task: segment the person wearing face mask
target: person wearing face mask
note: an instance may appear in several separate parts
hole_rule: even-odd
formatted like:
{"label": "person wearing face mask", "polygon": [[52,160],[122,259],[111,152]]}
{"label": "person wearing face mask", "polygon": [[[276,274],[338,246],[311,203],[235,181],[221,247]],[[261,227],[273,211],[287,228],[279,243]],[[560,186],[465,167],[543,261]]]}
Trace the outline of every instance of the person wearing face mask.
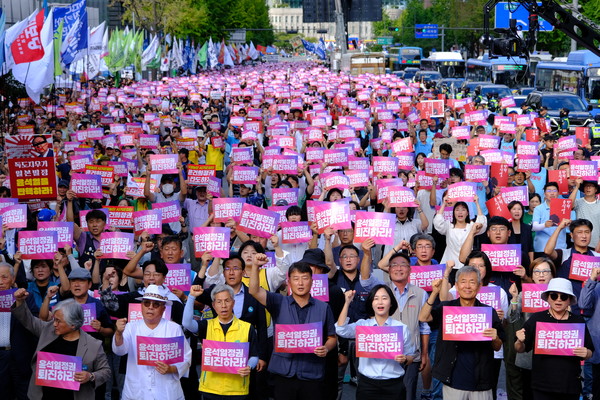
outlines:
{"label": "person wearing face mask", "polygon": [[[183,168],[181,162],[177,163],[180,186],[180,191],[176,192],[175,189],[175,182],[173,176],[169,175],[163,175],[161,179],[160,192],[154,194],[150,189],[150,179],[145,179],[144,195],[147,200],[152,203],[163,203],[178,200],[181,206],[182,206],[187,196],[187,184],[183,175]],[[169,225],[173,231],[177,233],[181,232],[182,227],[179,221],[169,223]],[[151,167],[148,163],[148,174],[151,174]]]}

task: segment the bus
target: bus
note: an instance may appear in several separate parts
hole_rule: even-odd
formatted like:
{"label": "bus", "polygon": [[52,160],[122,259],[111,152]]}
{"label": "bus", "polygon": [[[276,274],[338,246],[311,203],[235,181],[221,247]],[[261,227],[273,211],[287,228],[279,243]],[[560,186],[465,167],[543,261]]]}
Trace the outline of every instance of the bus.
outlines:
{"label": "bus", "polygon": [[355,76],[368,73],[371,74],[380,75],[385,74],[385,58],[383,53],[361,53],[351,52],[343,55],[341,61],[341,70]]}
{"label": "bus", "polygon": [[503,84],[513,88],[518,84],[526,86],[529,84],[529,77],[528,64],[526,58],[514,57],[507,57],[489,58],[487,52],[484,56],[476,59],[471,58],[466,61],[466,79],[472,81],[481,81],[490,82],[496,84]]}
{"label": "bus", "polygon": [[456,52],[434,52],[427,58],[421,59],[421,70],[431,70],[440,72],[443,78],[460,78],[465,76],[465,62],[460,53]]}
{"label": "bus", "polygon": [[422,55],[422,48],[418,47],[392,47],[388,49],[388,63],[387,67],[392,71],[396,71],[405,69],[407,67],[415,67],[419,68],[421,63]]}
{"label": "bus", "polygon": [[566,62],[539,62],[536,67],[535,80],[534,86],[539,90],[546,91],[560,91],[569,92],[577,95],[587,104],[592,105],[592,115],[600,114],[600,58],[588,50],[580,50],[569,53]]}

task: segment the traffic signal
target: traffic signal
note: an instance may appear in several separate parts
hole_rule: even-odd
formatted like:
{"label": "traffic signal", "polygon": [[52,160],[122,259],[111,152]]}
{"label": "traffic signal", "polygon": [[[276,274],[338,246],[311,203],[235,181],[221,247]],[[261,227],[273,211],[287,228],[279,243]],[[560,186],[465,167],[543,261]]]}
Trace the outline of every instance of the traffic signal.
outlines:
{"label": "traffic signal", "polygon": [[389,31],[394,32],[398,32],[399,30],[399,28],[397,27],[389,27],[389,29],[388,27]]}

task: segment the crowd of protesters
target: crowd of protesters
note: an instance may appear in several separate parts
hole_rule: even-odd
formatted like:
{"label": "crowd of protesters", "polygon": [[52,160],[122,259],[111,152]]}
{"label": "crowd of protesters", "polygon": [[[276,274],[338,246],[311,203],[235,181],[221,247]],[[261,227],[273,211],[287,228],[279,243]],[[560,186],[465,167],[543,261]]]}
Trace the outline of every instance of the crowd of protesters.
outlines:
{"label": "crowd of protesters", "polygon": [[[568,121],[551,122],[545,109],[507,113],[511,98],[487,102],[481,97],[403,80],[391,75],[346,76],[307,62],[239,68],[153,82],[123,82],[119,88],[102,79],[52,91],[37,105],[25,99],[3,99],[1,114],[3,160],[0,193],[3,207],[28,202],[25,228],[7,225],[3,210],[0,273],[0,393],[7,399],[303,399],[341,399],[349,384],[357,385],[356,399],[495,399],[502,388],[510,400],[600,398],[600,358],[594,348],[600,344],[600,285],[600,209],[597,164],[592,176],[580,173],[583,167],[600,158],[594,155],[587,130],[569,130]],[[157,233],[137,232],[126,257],[109,258],[101,244],[106,232],[134,232],[133,227],[116,227],[109,222],[107,206],[144,211],[175,202],[180,213]],[[51,159],[56,168],[56,198],[33,202],[15,192],[17,178],[8,161],[23,156]],[[61,244],[53,256],[42,259],[20,247],[21,238],[50,221],[71,223],[71,243]],[[237,214],[224,220],[216,216],[216,200],[223,198],[279,213],[279,225],[251,232]],[[448,313],[461,309],[489,308],[489,319],[478,339],[457,339],[447,335]],[[247,343],[245,363],[228,372],[216,372],[203,361],[203,351],[211,343]],[[40,358],[48,353],[79,358],[81,363],[69,379],[77,387],[43,384]],[[93,166],[126,165],[126,173],[113,174],[98,196],[86,196],[73,182],[86,171],[82,156]],[[400,329],[399,354],[366,356],[358,334],[382,328]],[[229,257],[217,257],[210,251],[198,252],[197,228],[227,228]],[[580,333],[553,353],[543,353],[539,332],[561,332],[559,323]],[[283,349],[288,327],[314,327],[308,352]],[[146,350],[168,339],[180,358],[143,361],[140,337]],[[364,237],[358,220],[392,214],[391,230]],[[153,174],[152,155],[177,154],[176,174]],[[192,265],[188,288],[168,286],[169,269],[178,264]],[[341,204],[348,220],[342,224],[332,218],[318,221],[317,209],[331,203]],[[491,249],[518,244],[516,262],[503,264]],[[538,285],[539,312],[529,311],[524,284]],[[286,221],[308,229],[302,240],[290,240],[281,224]],[[278,156],[295,156],[294,171],[278,169]],[[195,165],[208,166],[211,179],[197,183]],[[398,201],[387,194],[408,188],[410,201]],[[313,297],[316,281],[327,294],[325,301]],[[484,292],[498,295],[492,306],[478,295]],[[154,146],[141,143],[142,136],[158,137]],[[504,362],[506,388],[497,387]],[[139,304],[139,318],[132,320],[131,305]],[[556,214],[556,199],[563,199],[563,214]],[[84,318],[91,305],[95,311],[91,320]],[[16,146],[29,140],[31,149]],[[486,172],[474,180],[474,170]]]}

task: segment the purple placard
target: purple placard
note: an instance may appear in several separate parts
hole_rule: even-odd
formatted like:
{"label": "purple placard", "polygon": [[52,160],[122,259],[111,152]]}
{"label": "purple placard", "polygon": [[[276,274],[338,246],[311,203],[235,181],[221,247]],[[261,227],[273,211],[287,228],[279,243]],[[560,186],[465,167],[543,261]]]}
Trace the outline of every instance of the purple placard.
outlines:
{"label": "purple placard", "polygon": [[339,189],[343,191],[350,187],[350,180],[347,176],[340,172],[331,172],[329,173],[324,173],[319,176],[322,183],[322,187],[326,190],[331,190],[329,189],[335,188]]}
{"label": "purple placard", "polygon": [[18,234],[18,249],[22,254],[22,259],[53,259],[55,254],[58,250],[58,235],[56,231],[48,231],[44,232],[32,231],[20,231]]}
{"label": "purple placard", "polygon": [[181,214],[181,207],[179,201],[175,199],[175,201],[160,203],[154,203],[152,206],[152,210],[160,210],[162,213],[162,223],[178,222],[180,218]]}
{"label": "purple placard", "polygon": [[212,257],[225,258],[229,258],[230,242],[230,228],[222,227],[197,227],[193,229],[193,236],[195,255],[198,259],[206,252],[211,252]]}
{"label": "purple placard", "polygon": [[482,334],[484,330],[492,327],[492,307],[473,307],[451,306],[443,306],[443,315],[442,324],[443,340],[462,341],[491,341],[492,337],[487,337]]}
{"label": "purple placard", "polygon": [[576,280],[584,282],[588,280],[590,277],[594,268],[600,268],[600,257],[590,256],[577,253],[573,253],[571,263],[569,274],[569,279]]}
{"label": "purple placard", "polygon": [[584,347],[585,327],[585,323],[559,323],[537,322],[535,327],[536,333],[534,350],[534,354],[570,356],[574,356],[573,350],[578,347]]}
{"label": "purple placard", "polygon": [[355,212],[355,228],[354,241],[357,243],[361,243],[368,239],[372,238],[376,244],[394,245],[394,236],[396,219],[396,215],[391,213],[360,211]]}
{"label": "purple placard", "polygon": [[315,348],[323,346],[323,322],[314,322],[303,324],[275,324],[275,351],[281,353],[314,353]]}
{"label": "purple placard", "polygon": [[162,234],[162,209],[153,209],[151,210],[147,210],[137,211],[133,212],[134,228],[135,234],[139,236],[143,231],[147,231],[148,234]]}
{"label": "purple placard", "polygon": [[248,204],[243,204],[240,220],[237,226],[237,229],[245,233],[256,236],[269,238],[276,233],[280,218],[280,215],[276,212],[271,211]]}
{"label": "purple placard", "polygon": [[528,206],[529,202],[528,191],[527,186],[520,186],[516,187],[501,187],[500,191],[505,203],[508,204],[513,201],[519,201],[524,206]]}
{"label": "purple placard", "polygon": [[309,222],[302,221],[298,222],[280,222],[281,230],[282,243],[286,244],[295,243],[304,243],[309,242],[312,238],[313,234],[308,223]]}
{"label": "purple placard", "polygon": [[185,292],[190,290],[191,282],[191,264],[184,263],[182,264],[167,264],[168,272],[165,278],[164,283],[170,289],[178,289]]}
{"label": "purple placard", "polygon": [[322,204],[314,207],[314,217],[317,224],[317,229],[320,234],[324,232],[327,227],[337,230],[342,229],[351,229],[350,212],[348,202],[338,202]]}
{"label": "purple placard", "polygon": [[411,271],[409,281],[413,284],[423,289],[428,292],[432,292],[432,282],[437,279],[442,279],[445,269],[445,264],[436,264],[438,265],[418,266],[420,265],[411,266]]}
{"label": "purple placard", "polygon": [[221,196],[221,190],[220,192],[221,184],[221,179],[219,178],[213,177],[209,177],[208,180],[207,188],[207,192],[213,196],[213,197],[217,198]]}
{"label": "purple placard", "polygon": [[177,165],[179,161],[178,154],[154,154],[150,156],[150,163],[151,169],[153,174],[178,174],[179,170],[178,171]]}
{"label": "purple placard", "polygon": [[235,184],[256,184],[258,181],[259,167],[249,167],[239,166],[235,165],[237,166],[233,166],[233,170],[232,183]]}
{"label": "purple placard", "polygon": [[598,170],[598,163],[595,161],[569,160],[569,170],[571,178],[580,178],[583,180],[593,181],[598,182],[598,176],[597,174]]}
{"label": "purple placard", "polygon": [[540,156],[534,155],[519,155],[517,159],[517,171],[522,172],[528,171],[534,173],[539,172],[540,168]]}
{"label": "purple placard", "polygon": [[243,198],[214,198],[213,201],[214,218],[214,222],[227,222],[231,218],[238,222],[242,213],[242,209],[247,200]]}
{"label": "purple placard", "polygon": [[37,354],[35,377],[35,384],[39,386],[44,386],[77,391],[80,387],[80,383],[75,381],[74,373],[82,371],[82,357],[70,356],[39,351]]}
{"label": "purple placard", "polygon": [[345,171],[345,175],[349,178],[350,186],[351,188],[362,187],[368,187],[370,183],[369,176],[369,170],[349,170]]}
{"label": "purple placard", "polygon": [[457,139],[458,140],[466,140],[470,139],[470,126],[455,126],[451,128],[451,136]]}
{"label": "purple placard", "polygon": [[249,351],[249,342],[224,342],[205,339],[202,342],[202,371],[207,371],[232,374],[238,374],[238,370],[246,367],[248,363]]}
{"label": "purple placard", "polygon": [[379,174],[397,176],[398,174],[398,159],[395,157],[389,157],[373,156],[373,170],[374,174]]}
{"label": "purple placard", "polygon": [[86,332],[98,332],[91,326],[91,322],[97,318],[97,311],[95,303],[87,303],[85,304],[81,304],[83,311],[84,317],[84,321],[81,329]]}
{"label": "purple placard", "polygon": [[14,299],[14,293],[15,293],[17,289],[7,289],[9,290],[0,291],[0,312],[10,312],[11,307],[15,300]]}
{"label": "purple placard", "polygon": [[356,326],[356,356],[359,357],[385,359],[393,359],[398,355],[404,354],[403,343],[404,345],[403,326]]}
{"label": "purple placard", "polygon": [[449,178],[449,171],[450,167],[448,161],[449,160],[433,159],[427,158],[424,160],[425,164],[425,172],[427,176],[433,176],[437,175],[438,177],[445,178]]}
{"label": "purple placard", "polygon": [[497,310],[502,310],[501,303],[501,299],[500,294],[501,286],[482,286],[479,290],[477,295],[477,299],[481,302],[492,307]]}
{"label": "purple placard", "polygon": [[272,168],[274,173],[283,174],[287,174],[296,175],[298,172],[298,157],[291,155],[276,155],[272,156],[273,164]]}
{"label": "purple placard", "polygon": [[136,336],[137,360],[137,364],[142,365],[155,366],[157,361],[167,364],[174,364],[184,362],[184,342],[185,338],[183,336],[169,337],[152,337]]}
{"label": "purple placard", "polygon": [[488,181],[489,177],[489,173],[490,165],[465,165],[465,180],[472,182],[484,182]]}
{"label": "purple placard", "polygon": [[27,204],[15,204],[2,208],[1,211],[2,212],[1,219],[2,223],[7,226],[8,229],[19,228],[25,228],[27,225]]}
{"label": "purple placard", "polygon": [[233,162],[241,164],[254,164],[254,158],[253,149],[250,147],[234,147],[232,149],[231,158]]}
{"label": "purple placard", "polygon": [[134,233],[118,232],[103,232],[101,235],[100,246],[105,258],[110,258],[129,259],[126,254],[130,251],[133,251]]}
{"label": "purple placard", "polygon": [[272,205],[276,205],[279,200],[284,200],[290,205],[298,205],[298,198],[299,188],[273,188],[272,191]]}
{"label": "purple placard", "polygon": [[454,201],[456,202],[460,201],[469,202],[473,202],[476,194],[477,188],[477,184],[473,182],[458,182],[448,186],[448,200]]}
{"label": "purple placard", "polygon": [[522,311],[531,313],[548,310],[549,304],[545,301],[541,299],[541,293],[547,290],[548,284],[532,284],[522,283]]}
{"label": "purple placard", "polygon": [[339,166],[348,167],[348,157],[349,155],[347,149],[329,149],[324,151],[324,162],[331,166]]}
{"label": "purple placard", "polygon": [[102,177],[99,175],[77,174],[71,174],[70,189],[74,191],[78,196],[84,198],[101,199],[103,198],[102,191]]}
{"label": "purple placard", "polygon": [[504,272],[513,272],[518,266],[522,265],[521,254],[521,244],[482,244],[481,249],[487,255],[491,262],[493,271]]}
{"label": "purple placard", "polygon": [[325,302],[329,302],[329,282],[327,274],[312,274],[312,284],[310,292],[312,297]]}

